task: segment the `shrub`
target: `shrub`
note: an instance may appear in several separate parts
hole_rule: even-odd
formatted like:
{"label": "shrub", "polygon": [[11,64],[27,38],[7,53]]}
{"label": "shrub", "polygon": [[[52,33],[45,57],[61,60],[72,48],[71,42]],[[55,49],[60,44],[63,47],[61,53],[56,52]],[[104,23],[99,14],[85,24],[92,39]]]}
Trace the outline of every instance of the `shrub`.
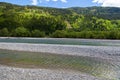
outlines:
{"label": "shrub", "polygon": [[67,34],[67,32],[62,30],[56,30],[51,36],[51,37],[60,38],[65,38]]}
{"label": "shrub", "polygon": [[6,28],[4,28],[0,30],[0,36],[1,36],[5,37],[10,36],[9,33],[8,29]]}
{"label": "shrub", "polygon": [[31,36],[34,37],[45,37],[45,32],[38,30],[33,30]]}
{"label": "shrub", "polygon": [[23,27],[19,27],[15,29],[12,34],[14,35],[12,36],[21,37],[29,37],[30,35],[29,29],[28,31],[27,29]]}

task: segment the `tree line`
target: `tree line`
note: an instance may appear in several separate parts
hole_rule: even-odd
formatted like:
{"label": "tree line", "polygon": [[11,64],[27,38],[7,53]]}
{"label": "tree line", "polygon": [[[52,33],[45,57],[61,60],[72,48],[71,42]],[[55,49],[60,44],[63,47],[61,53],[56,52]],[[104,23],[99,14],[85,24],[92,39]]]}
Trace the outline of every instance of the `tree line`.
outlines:
{"label": "tree line", "polygon": [[[120,31],[119,33],[120,27],[120,18],[114,15],[109,16],[108,13],[109,15],[112,11],[112,14],[120,14],[120,11],[115,11],[120,9],[118,8],[99,8],[95,7],[87,8],[72,8],[64,9],[48,8],[33,6],[20,6],[7,3],[0,3],[0,36],[4,36],[4,37],[8,36],[15,37],[55,37],[59,38],[62,37],[67,38],[82,38],[109,39],[120,39]],[[101,14],[106,14],[106,17],[107,16],[112,18],[101,17]],[[93,15],[94,14],[96,15]]]}

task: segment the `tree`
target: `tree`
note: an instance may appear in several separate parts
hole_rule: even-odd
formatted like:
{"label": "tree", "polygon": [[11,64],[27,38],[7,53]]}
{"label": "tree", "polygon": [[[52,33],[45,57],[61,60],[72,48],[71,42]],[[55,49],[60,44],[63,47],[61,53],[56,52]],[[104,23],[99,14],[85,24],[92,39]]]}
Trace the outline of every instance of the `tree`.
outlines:
{"label": "tree", "polygon": [[20,37],[26,37],[30,36],[30,33],[26,28],[22,27],[18,27],[14,30],[13,35],[13,36]]}
{"label": "tree", "polygon": [[9,33],[8,29],[6,28],[2,28],[4,29],[0,30],[0,36],[5,36],[3,37],[10,36]]}
{"label": "tree", "polygon": [[37,30],[33,30],[32,33],[32,35],[30,36],[35,37],[44,37],[45,35],[46,34],[42,31]]}
{"label": "tree", "polygon": [[93,30],[92,31],[94,30],[95,31],[108,31],[113,29],[113,25],[110,20],[101,19],[94,17],[88,17],[84,18],[79,29],[80,31],[84,31],[82,30],[87,31]]}
{"label": "tree", "polygon": [[29,23],[30,23],[29,26],[28,26],[30,30],[33,29],[31,30],[36,29],[42,31],[44,31],[47,35],[52,33],[56,31],[57,30],[62,30],[66,28],[66,26],[65,22],[60,19],[56,18],[58,17],[48,16],[39,16],[41,17],[36,18],[38,17],[33,17]]}
{"label": "tree", "polygon": [[113,27],[111,21],[102,19],[97,19],[95,25],[94,29],[95,28],[97,30],[106,31],[107,30],[111,30]]}
{"label": "tree", "polygon": [[62,30],[63,31],[59,30],[57,30],[50,36],[53,37],[58,38],[62,38],[66,37],[67,32]]}

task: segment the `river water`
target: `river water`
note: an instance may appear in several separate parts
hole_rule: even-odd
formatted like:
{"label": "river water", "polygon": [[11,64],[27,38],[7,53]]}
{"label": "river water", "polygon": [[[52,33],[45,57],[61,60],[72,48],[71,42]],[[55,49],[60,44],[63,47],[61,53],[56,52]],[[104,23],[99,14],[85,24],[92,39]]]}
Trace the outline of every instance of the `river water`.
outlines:
{"label": "river water", "polygon": [[87,45],[102,46],[120,46],[120,40],[101,40],[97,39],[99,40],[93,39],[73,39],[59,38],[11,38],[7,37],[9,38],[0,38],[0,42],[6,42],[10,43],[8,42],[12,43],[10,42],[15,43],[30,43],[45,44],[54,44],[69,45]]}
{"label": "river water", "polygon": [[[71,62],[68,66],[72,64],[73,64],[77,65],[77,69],[78,70],[91,74],[91,75],[100,77],[112,80],[120,80],[120,44],[120,40],[104,40],[86,39],[69,39],[61,38],[63,39],[53,38],[0,38],[0,58],[6,59],[7,58],[14,58],[23,59],[23,56],[26,55],[28,56],[24,57],[24,58],[28,58],[30,57],[31,60],[36,59],[40,59],[43,55],[38,52],[40,52],[54,53],[58,53],[60,54],[55,56],[54,54],[51,55],[56,57],[54,58],[57,58],[57,60],[65,64]],[[11,50],[16,50],[19,48],[15,48],[18,46],[23,50],[25,51],[13,51]],[[29,48],[25,50],[24,49],[21,45],[21,43],[27,45],[26,48]],[[65,55],[67,57],[63,57],[64,55],[60,55],[64,53],[68,54],[68,56]],[[34,52],[23,52],[29,50],[30,51],[29,49],[30,49]],[[44,58],[47,59],[50,57],[45,57],[49,54],[45,54]],[[32,50],[32,46],[37,49]],[[54,60],[53,57],[48,60]],[[13,45],[17,43],[20,43],[16,45]],[[36,55],[35,53],[34,50],[35,51],[37,51]],[[76,66],[72,67],[74,69]],[[33,56],[32,59],[30,56]],[[14,48],[10,48],[10,46],[12,47]],[[78,66],[79,65],[77,64],[81,65],[82,66]],[[83,69],[79,69],[79,67],[81,68]],[[84,69],[83,67],[84,65]],[[9,45],[6,45],[7,44]],[[42,58],[43,60],[43,57]]]}

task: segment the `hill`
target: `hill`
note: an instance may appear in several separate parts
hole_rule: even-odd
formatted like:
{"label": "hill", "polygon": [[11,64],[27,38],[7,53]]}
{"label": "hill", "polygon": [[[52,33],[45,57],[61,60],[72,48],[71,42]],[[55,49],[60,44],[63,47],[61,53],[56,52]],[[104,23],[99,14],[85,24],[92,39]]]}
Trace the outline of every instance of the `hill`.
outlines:
{"label": "hill", "polygon": [[84,8],[75,7],[71,8],[68,8],[71,10],[77,13],[77,14],[81,14],[86,15],[99,17],[100,18],[109,19],[113,20],[114,19],[120,19],[120,15],[119,17],[120,13],[120,8],[114,7],[88,7]]}
{"label": "hill", "polygon": [[[68,32],[74,32],[89,31],[98,31],[96,32],[103,31],[111,31],[115,30],[116,33],[116,30],[120,30],[120,8],[112,7],[87,7],[79,8],[81,7],[63,8],[56,8],[48,7],[32,6],[28,5],[24,6],[2,2],[0,2],[0,36],[22,36],[27,37],[29,36],[34,37],[53,36],[61,32],[66,34],[64,34],[67,38],[67,36],[70,37],[81,37],[80,35],[76,36],[75,34],[78,34],[79,33],[75,33],[73,34],[75,35],[69,35],[70,34]],[[95,37],[93,36],[89,36],[90,38]],[[63,36],[58,35],[57,36],[61,37]],[[86,33],[82,33],[80,34],[84,34]],[[68,36],[67,34],[66,36],[67,32],[68,33]],[[85,37],[84,35],[83,39]],[[94,34],[96,34],[95,32]]]}
{"label": "hill", "polygon": [[33,10],[33,9],[41,12],[42,11],[48,13],[52,15],[71,15],[75,13],[78,14],[80,14],[88,16],[95,16],[101,18],[114,20],[112,19],[120,19],[120,15],[119,17],[120,13],[120,8],[114,7],[81,7],[83,8],[79,7],[65,8],[56,8],[46,7],[32,6],[28,5],[24,6],[17,5],[3,2],[0,2],[0,6],[3,10],[8,11],[12,9],[14,9],[18,11],[24,10],[26,8]]}

